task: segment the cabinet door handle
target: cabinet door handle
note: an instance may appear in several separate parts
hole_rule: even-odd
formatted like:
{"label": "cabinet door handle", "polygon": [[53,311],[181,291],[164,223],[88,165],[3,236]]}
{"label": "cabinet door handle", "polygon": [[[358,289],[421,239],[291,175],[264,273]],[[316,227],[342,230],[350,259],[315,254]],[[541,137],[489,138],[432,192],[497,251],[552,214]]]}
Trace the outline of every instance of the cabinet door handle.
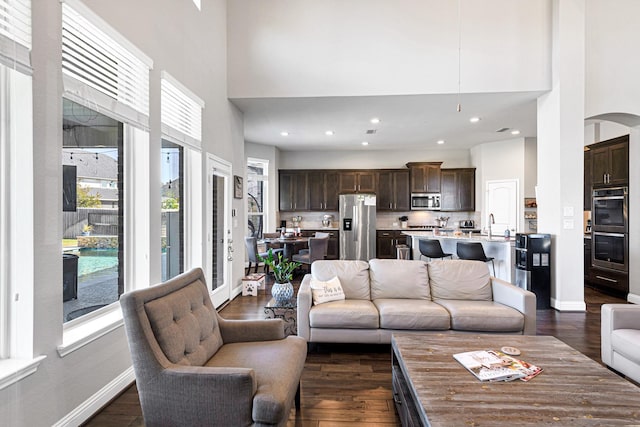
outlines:
{"label": "cabinet door handle", "polygon": [[610,282],[614,283],[618,283],[618,281],[617,280],[597,275],[596,278]]}
{"label": "cabinet door handle", "polygon": [[392,203],[389,203],[389,208],[392,209],[393,209]]}

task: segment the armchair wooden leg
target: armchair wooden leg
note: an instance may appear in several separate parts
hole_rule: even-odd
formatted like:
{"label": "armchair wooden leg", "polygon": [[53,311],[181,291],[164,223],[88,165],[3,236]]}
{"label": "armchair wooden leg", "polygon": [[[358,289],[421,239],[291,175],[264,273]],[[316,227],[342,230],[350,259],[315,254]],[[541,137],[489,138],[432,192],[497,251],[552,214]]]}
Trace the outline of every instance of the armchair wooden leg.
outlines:
{"label": "armchair wooden leg", "polygon": [[295,397],[295,404],[296,410],[300,410],[300,403],[301,388],[300,383],[299,381]]}

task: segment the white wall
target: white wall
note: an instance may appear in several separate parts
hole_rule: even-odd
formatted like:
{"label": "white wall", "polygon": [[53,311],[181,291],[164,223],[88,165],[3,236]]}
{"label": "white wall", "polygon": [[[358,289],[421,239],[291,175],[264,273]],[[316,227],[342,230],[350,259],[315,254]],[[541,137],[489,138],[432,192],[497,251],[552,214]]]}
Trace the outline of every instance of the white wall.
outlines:
{"label": "white wall", "polygon": [[[61,3],[54,1],[32,1],[33,26],[34,136],[35,230],[35,296],[34,341],[35,355],[47,355],[36,373],[0,391],[0,424],[14,426],[42,426],[55,424],[129,368],[131,364],[124,332],[121,327],[62,358],[55,349],[62,343],[62,335],[61,182],[62,116],[61,57]],[[165,70],[205,101],[206,107],[203,112],[203,149],[234,163],[234,173],[243,175],[244,161],[241,115],[231,107],[226,97],[226,2],[222,0],[203,1],[202,11],[198,12],[191,1],[158,0],[112,1],[88,0],[86,4],[154,61],[153,79],[159,79],[159,70]],[[152,149],[156,146],[158,163],[160,158],[159,82],[152,82],[150,130]],[[160,235],[159,218],[139,218],[140,223],[149,224],[151,235]],[[234,265],[234,275],[239,278],[242,274],[243,260],[239,259]],[[245,223],[242,200],[233,205],[241,212],[240,225]],[[150,253],[160,256],[159,237]],[[160,183],[159,167],[150,181]],[[240,253],[243,248],[242,241],[239,237],[235,249]],[[159,186],[149,190],[159,193]]]}
{"label": "white wall", "polygon": [[587,0],[586,5],[585,28],[585,56],[586,68],[585,117],[591,117],[602,114],[615,113],[628,113],[640,116],[640,85],[637,80],[640,75],[640,57],[637,53],[637,46],[640,39],[640,27],[637,20],[640,15],[640,3],[636,0]]}
{"label": "white wall", "polygon": [[418,162],[443,161],[442,168],[472,167],[468,150],[400,150],[392,151],[370,150],[363,146],[362,150],[336,152],[332,151],[280,151],[279,169],[368,169],[391,168],[405,168],[407,162]]}
{"label": "white wall", "polygon": [[[235,24],[229,28],[229,97],[234,98],[253,97],[426,94],[458,92],[458,2],[434,0],[346,0],[235,0],[229,3],[229,20]],[[543,90],[550,88],[550,0],[516,2],[509,0],[461,1],[461,88],[462,93]]]}
{"label": "white wall", "polygon": [[484,210],[486,199],[486,185],[487,181],[510,179],[518,180],[518,233],[523,229],[523,219],[522,214],[524,205],[525,165],[526,161],[525,144],[525,138],[516,138],[510,140],[486,143],[471,148],[471,165],[476,168],[476,209],[481,215],[481,225],[486,227],[487,219]]}

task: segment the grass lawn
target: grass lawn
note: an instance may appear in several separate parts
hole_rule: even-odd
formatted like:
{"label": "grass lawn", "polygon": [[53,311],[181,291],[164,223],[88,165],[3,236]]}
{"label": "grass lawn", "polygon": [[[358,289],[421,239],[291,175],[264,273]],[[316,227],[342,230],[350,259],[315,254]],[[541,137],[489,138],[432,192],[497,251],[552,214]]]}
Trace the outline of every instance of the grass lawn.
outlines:
{"label": "grass lawn", "polygon": [[63,248],[70,247],[76,247],[77,245],[77,239],[64,239],[62,240]]}

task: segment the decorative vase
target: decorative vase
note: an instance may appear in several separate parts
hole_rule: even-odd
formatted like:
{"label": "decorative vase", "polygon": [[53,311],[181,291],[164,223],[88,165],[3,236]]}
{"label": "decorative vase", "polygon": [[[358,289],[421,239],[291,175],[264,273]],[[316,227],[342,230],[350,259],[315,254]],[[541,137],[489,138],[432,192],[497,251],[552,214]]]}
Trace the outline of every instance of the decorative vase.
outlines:
{"label": "decorative vase", "polygon": [[293,298],[294,290],[293,285],[289,282],[285,283],[275,283],[272,285],[271,292],[274,299],[279,303],[287,302]]}

